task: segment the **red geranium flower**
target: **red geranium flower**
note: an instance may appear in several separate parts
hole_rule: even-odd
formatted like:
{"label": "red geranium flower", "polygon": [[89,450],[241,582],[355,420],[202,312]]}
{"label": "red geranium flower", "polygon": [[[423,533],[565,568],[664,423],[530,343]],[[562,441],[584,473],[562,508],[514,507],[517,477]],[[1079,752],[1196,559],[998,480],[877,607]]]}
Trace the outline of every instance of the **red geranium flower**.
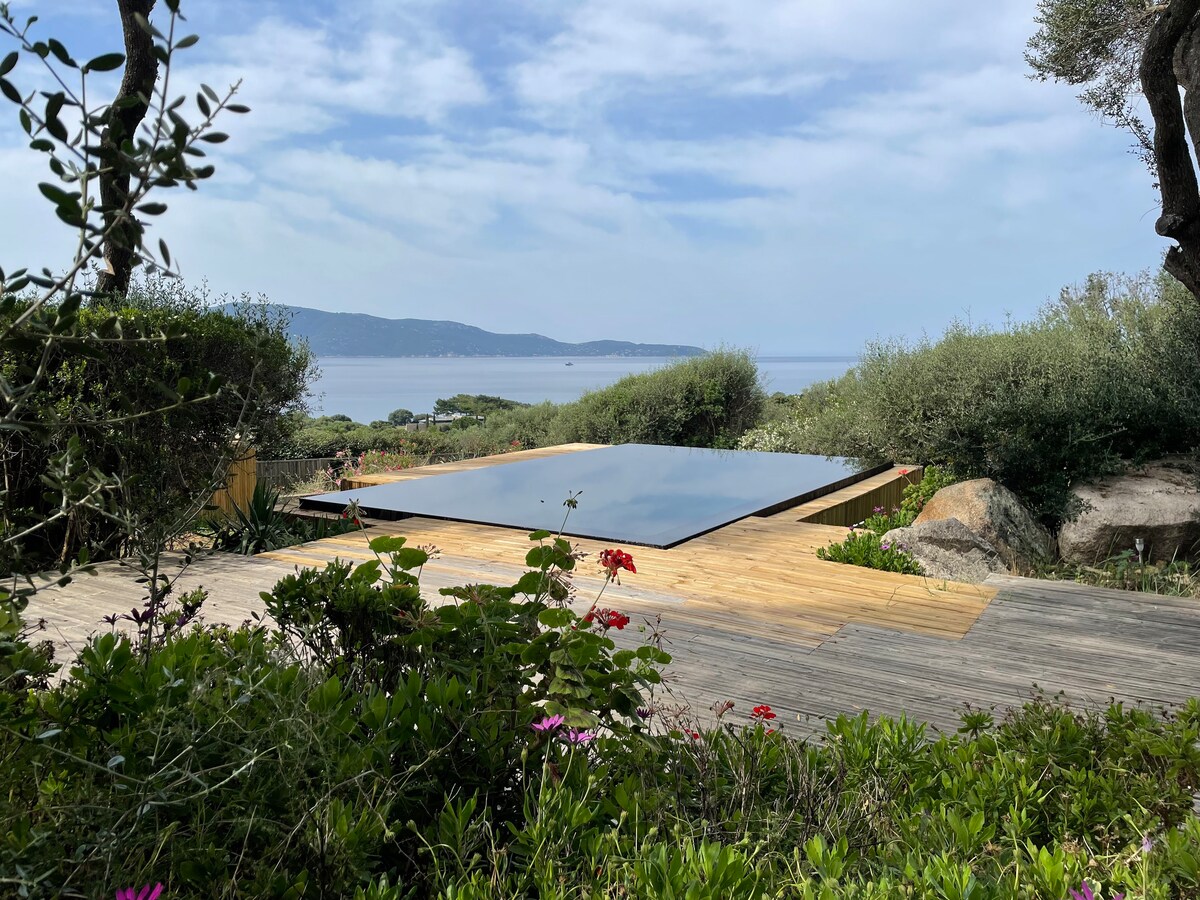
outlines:
{"label": "red geranium flower", "polygon": [[631,622],[630,617],[616,610],[592,607],[581,620],[589,625],[597,621],[605,628],[616,628],[620,631]]}
{"label": "red geranium flower", "polygon": [[615,610],[606,610],[605,626],[610,627],[614,627],[621,631],[631,622],[630,617]]}
{"label": "red geranium flower", "polygon": [[611,549],[602,551],[599,558],[600,565],[608,571],[610,577],[615,577],[621,568],[633,573],[637,571],[631,555],[620,550]]}
{"label": "red geranium flower", "polygon": [[750,718],[760,722],[770,720],[777,718],[777,714],[773,712],[770,705],[763,705],[755,706],[752,711]]}

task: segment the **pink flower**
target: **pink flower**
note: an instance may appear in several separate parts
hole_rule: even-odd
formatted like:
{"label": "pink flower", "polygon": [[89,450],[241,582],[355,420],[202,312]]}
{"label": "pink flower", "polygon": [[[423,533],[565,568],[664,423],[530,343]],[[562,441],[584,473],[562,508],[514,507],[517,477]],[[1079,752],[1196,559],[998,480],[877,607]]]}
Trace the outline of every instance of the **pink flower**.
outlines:
{"label": "pink flower", "polygon": [[116,894],[117,900],[158,900],[164,889],[163,884],[158,883],[152,887],[148,884],[144,886],[138,891],[135,892],[135,888],[131,887],[123,889],[117,889]]}
{"label": "pink flower", "polygon": [[564,722],[564,715],[555,715],[543,718],[540,722],[532,723],[531,728],[538,732],[551,732],[557,730]]}
{"label": "pink flower", "polygon": [[596,739],[596,734],[582,729],[569,729],[565,732],[560,734],[559,739],[572,746],[580,746],[590,742]]}
{"label": "pink flower", "polygon": [[[1095,896],[1092,891],[1086,880],[1084,880],[1081,885],[1080,892],[1073,889],[1069,889],[1072,900],[1095,900]],[[1112,896],[1111,900],[1124,900],[1125,895],[1123,893]]]}

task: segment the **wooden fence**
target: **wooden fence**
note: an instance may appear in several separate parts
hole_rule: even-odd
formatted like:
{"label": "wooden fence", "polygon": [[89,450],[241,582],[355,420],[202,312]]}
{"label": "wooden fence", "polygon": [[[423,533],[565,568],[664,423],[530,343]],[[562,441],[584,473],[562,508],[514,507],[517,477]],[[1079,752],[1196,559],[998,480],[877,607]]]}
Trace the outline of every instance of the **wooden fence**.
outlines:
{"label": "wooden fence", "polygon": [[346,460],[335,458],[313,458],[307,459],[273,460],[258,460],[257,465],[257,479],[278,490],[285,490],[298,481],[307,480],[324,470],[344,464]]}
{"label": "wooden fence", "polygon": [[895,468],[797,508],[801,515],[799,520],[812,523],[848,527],[862,522],[872,515],[874,509],[881,507],[889,513],[901,504],[904,487],[920,481],[923,469],[917,466],[911,466],[902,474]]}
{"label": "wooden fence", "polygon": [[236,506],[244,510],[248,508],[257,480],[257,463],[255,450],[249,450],[247,454],[231,462],[224,487],[214,492],[211,504],[230,516]]}

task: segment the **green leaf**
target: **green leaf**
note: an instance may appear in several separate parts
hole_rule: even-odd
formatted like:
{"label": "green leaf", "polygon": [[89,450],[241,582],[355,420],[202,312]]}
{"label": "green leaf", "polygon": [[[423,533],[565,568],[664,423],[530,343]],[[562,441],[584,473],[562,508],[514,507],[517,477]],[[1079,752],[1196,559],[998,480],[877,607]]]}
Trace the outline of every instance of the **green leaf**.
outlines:
{"label": "green leaf", "polygon": [[538,594],[546,584],[546,575],[540,571],[526,572],[514,586],[514,590],[519,593],[534,596]]}
{"label": "green leaf", "polygon": [[36,737],[37,740],[45,740],[55,736],[62,732],[62,728],[52,728],[39,733]]}
{"label": "green leaf", "polygon": [[185,49],[194,45],[199,41],[199,36],[195,34],[191,34],[184,37],[175,43],[174,49]]}
{"label": "green leaf", "polygon": [[0,77],[0,92],[8,99],[12,102],[19,104],[23,101],[20,94],[12,83]]}
{"label": "green leaf", "polygon": [[228,135],[220,132],[211,132],[200,135],[200,140],[210,143],[222,143],[228,140]]}
{"label": "green leaf", "polygon": [[38,187],[41,193],[57,205],[61,205],[72,201],[72,196],[57,186],[50,183],[39,183]]}
{"label": "green leaf", "polygon": [[159,202],[149,202],[138,206],[136,209],[144,214],[153,216],[163,214],[167,209],[167,204]]}
{"label": "green leaf", "polygon": [[77,67],[77,63],[72,59],[63,44],[54,38],[49,38],[48,43],[49,49],[62,64],[72,68]]}
{"label": "green leaf", "polygon": [[171,262],[168,248],[164,240],[160,239],[159,242],[159,247],[165,264],[169,267]]}
{"label": "green leaf", "polygon": [[86,63],[83,68],[83,72],[105,72],[114,70],[122,66],[125,61],[125,55],[114,52],[100,55],[94,58]]}
{"label": "green leaf", "polygon": [[526,556],[525,561],[528,566],[540,569],[547,567],[552,563],[555,557],[555,552],[552,547],[544,546],[540,546],[531,549]]}
{"label": "green leaf", "polygon": [[399,536],[379,536],[371,540],[368,545],[372,552],[379,554],[388,554],[398,552],[403,548],[406,543],[406,538]]}
{"label": "green leaf", "polygon": [[628,668],[636,656],[635,652],[631,650],[626,649],[618,651],[612,655],[612,660],[614,664],[620,668]]}
{"label": "green leaf", "polygon": [[563,608],[551,608],[542,611],[538,616],[538,620],[541,625],[548,628],[563,628],[573,623],[575,616],[571,610]]}
{"label": "green leaf", "polygon": [[415,548],[410,548],[406,547],[392,554],[392,557],[395,565],[404,570],[409,570],[419,568],[425,564],[430,557],[426,551]]}
{"label": "green leaf", "polygon": [[526,646],[521,653],[521,660],[523,664],[539,666],[544,663],[548,659],[551,649],[549,645],[540,640],[532,643]]}
{"label": "green leaf", "polygon": [[529,534],[529,539],[532,541],[540,541],[545,539],[551,537],[551,532],[543,529],[534,531]]}
{"label": "green leaf", "polygon": [[11,51],[0,63],[0,76],[6,75],[13,70],[19,58],[18,51]]}
{"label": "green leaf", "polygon": [[250,108],[248,106],[241,104],[229,104],[224,107],[228,112],[242,114],[250,112]]}

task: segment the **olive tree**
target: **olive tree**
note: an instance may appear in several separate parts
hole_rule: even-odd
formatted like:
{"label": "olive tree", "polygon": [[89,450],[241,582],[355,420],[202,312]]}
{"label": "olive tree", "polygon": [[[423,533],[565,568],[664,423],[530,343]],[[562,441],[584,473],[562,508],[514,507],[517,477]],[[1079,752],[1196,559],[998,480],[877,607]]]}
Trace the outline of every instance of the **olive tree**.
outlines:
{"label": "olive tree", "polygon": [[[1166,269],[1200,301],[1200,190],[1192,151],[1200,148],[1200,40],[1200,0],[1038,0],[1037,31],[1029,42],[1027,59],[1038,78],[1059,80],[1081,87],[1080,99],[1105,119],[1132,132],[1138,151],[1157,179],[1162,208],[1154,229],[1173,242],[1163,262]],[[1149,125],[1143,120],[1142,108],[1149,114]]]}
{"label": "olive tree", "polygon": [[[33,582],[18,586],[22,553],[31,538],[83,510],[134,527],[137,511],[123,508],[119,502],[127,473],[95,465],[72,432],[104,425],[115,427],[185,405],[210,401],[224,388],[220,380],[202,371],[161,384],[154,400],[114,411],[81,403],[54,409],[41,402],[52,368],[71,356],[81,368],[103,348],[165,343],[182,330],[174,320],[146,321],[116,313],[81,318],[81,310],[99,294],[124,294],[134,267],[175,275],[168,246],[161,238],[152,250],[146,238],[149,222],[166,211],[166,204],[149,196],[180,185],[192,189],[214,173],[203,147],[226,140],[212,125],[220,113],[249,111],[232,101],[236,84],[222,94],[205,85],[192,99],[171,95],[169,73],[177,53],[198,42],[195,35],[183,34],[179,0],[163,0],[163,16],[149,19],[155,0],[117,0],[126,53],[106,53],[85,61],[76,60],[60,40],[36,36],[36,15],[18,23],[7,3],[0,3],[0,41],[6,37],[13,48],[7,54],[0,43],[0,94],[13,104],[31,150],[44,156],[51,176],[37,188],[77,237],[72,257],[55,267],[0,268],[0,434],[57,447],[40,480],[52,503],[33,521],[16,519],[8,485],[0,483],[0,575],[12,580],[0,595],[19,598],[33,589]],[[93,75],[123,70],[120,86],[111,100],[96,102]],[[45,70],[53,84],[47,91],[18,87],[27,64]],[[92,266],[100,268],[92,283]]]}

